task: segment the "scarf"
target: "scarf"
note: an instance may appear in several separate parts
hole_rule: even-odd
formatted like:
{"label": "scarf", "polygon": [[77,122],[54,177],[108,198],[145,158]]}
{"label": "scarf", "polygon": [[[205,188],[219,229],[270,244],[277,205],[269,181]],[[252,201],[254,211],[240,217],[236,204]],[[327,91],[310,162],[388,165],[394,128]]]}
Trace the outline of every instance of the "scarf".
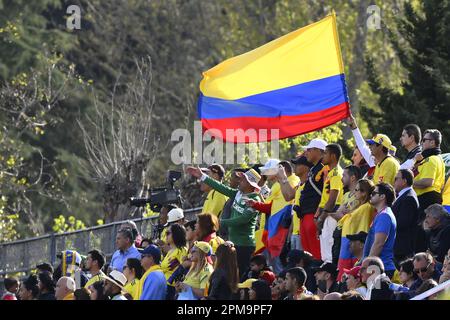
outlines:
{"label": "scarf", "polygon": [[160,265],[154,265],[147,270],[141,278],[140,281],[138,291],[136,296],[140,298],[141,294],[142,294],[145,281],[148,276],[153,272],[157,271],[161,271],[162,272]]}
{"label": "scarf", "polygon": [[442,152],[440,148],[438,147],[436,148],[435,148],[424,150],[422,151],[422,155],[424,159],[425,159],[431,156],[436,155],[440,155]]}

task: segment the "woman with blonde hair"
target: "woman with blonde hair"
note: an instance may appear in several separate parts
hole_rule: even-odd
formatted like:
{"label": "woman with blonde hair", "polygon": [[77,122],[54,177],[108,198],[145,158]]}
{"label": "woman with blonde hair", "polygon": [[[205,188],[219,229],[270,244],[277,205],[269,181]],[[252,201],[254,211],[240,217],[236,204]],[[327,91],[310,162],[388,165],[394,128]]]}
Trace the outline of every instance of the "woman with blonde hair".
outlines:
{"label": "woman with blonde hair", "polygon": [[192,264],[183,282],[179,281],[175,284],[176,291],[179,293],[178,300],[196,300],[204,297],[205,293],[210,277],[213,272],[213,268],[211,261],[212,247],[206,242],[200,241],[196,241],[191,251],[191,258]]}

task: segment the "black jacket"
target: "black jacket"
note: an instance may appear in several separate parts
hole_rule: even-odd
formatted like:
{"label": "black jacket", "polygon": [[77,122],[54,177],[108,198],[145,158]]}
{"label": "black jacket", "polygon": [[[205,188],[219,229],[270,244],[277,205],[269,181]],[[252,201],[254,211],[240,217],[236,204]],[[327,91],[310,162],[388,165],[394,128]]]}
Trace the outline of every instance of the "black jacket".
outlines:
{"label": "black jacket", "polygon": [[418,225],[419,213],[419,208],[417,196],[414,190],[410,189],[399,197],[392,206],[392,210],[396,218],[397,224],[396,236],[394,248],[394,256],[412,256],[414,253],[415,236]]}
{"label": "black jacket", "polygon": [[447,222],[435,229],[431,230],[429,234],[428,247],[430,250],[432,255],[435,256],[438,262],[443,263],[445,256],[450,248],[450,223]]}

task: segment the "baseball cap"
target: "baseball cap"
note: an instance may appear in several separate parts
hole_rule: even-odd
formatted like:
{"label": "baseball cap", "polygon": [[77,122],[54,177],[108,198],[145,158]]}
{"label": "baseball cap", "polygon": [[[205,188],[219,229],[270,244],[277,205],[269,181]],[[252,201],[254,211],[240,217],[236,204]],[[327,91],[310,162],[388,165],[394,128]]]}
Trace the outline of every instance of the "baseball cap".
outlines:
{"label": "baseball cap", "polygon": [[259,180],[260,182],[261,177],[256,171],[255,169],[250,169],[244,173],[240,172],[238,172],[235,174],[239,177],[244,177],[250,185],[259,190],[260,188],[258,185]]}
{"label": "baseball cap", "polygon": [[163,226],[167,226],[170,223],[175,222],[179,220],[184,218],[184,213],[182,209],[180,208],[173,208],[175,209],[171,209],[168,213],[168,218],[167,223]]}
{"label": "baseball cap", "polygon": [[225,170],[222,165],[218,164],[212,164],[206,168],[202,168],[201,170],[206,173],[211,172],[218,174],[221,180],[223,178],[225,174]]}
{"label": "baseball cap", "polygon": [[202,251],[209,256],[210,255],[212,254],[212,249],[210,245],[206,242],[202,241],[195,241],[194,244],[194,246],[198,248]]}
{"label": "baseball cap", "polygon": [[274,273],[272,272],[266,271],[262,271],[259,277],[261,278],[259,279],[265,280],[269,285],[273,285],[272,284],[275,279],[276,278]]}
{"label": "baseball cap", "polygon": [[151,255],[156,263],[159,264],[159,263],[161,259],[161,251],[158,246],[157,246],[153,244],[150,245],[144,249],[138,248],[139,253],[142,255]]}
{"label": "baseball cap", "polygon": [[325,140],[317,138],[312,140],[311,140],[308,145],[303,147],[303,149],[309,150],[307,149],[316,148],[325,151],[326,147],[328,144]]}
{"label": "baseball cap", "polygon": [[261,175],[276,175],[278,172],[278,168],[280,161],[281,160],[275,159],[269,159],[265,164],[265,165],[259,168],[261,173]]}
{"label": "baseball cap", "polygon": [[343,273],[351,275],[356,278],[359,278],[360,276],[360,274],[361,266],[356,266],[350,269],[343,268]]}
{"label": "baseball cap", "polygon": [[249,289],[251,288],[253,283],[258,280],[256,279],[251,278],[246,280],[243,283],[239,283],[238,286],[239,289]]}
{"label": "baseball cap", "polygon": [[117,270],[114,270],[110,272],[108,276],[104,276],[104,279],[109,281],[120,287],[122,289],[123,289],[127,282],[127,279],[125,275],[121,272]]}
{"label": "baseball cap", "polygon": [[315,273],[323,271],[327,272],[335,276],[336,276],[338,272],[337,267],[336,265],[330,262],[325,262],[319,267],[313,268],[313,272]]}
{"label": "baseball cap", "polygon": [[368,234],[366,232],[362,231],[359,232],[359,233],[351,235],[348,235],[345,237],[351,241],[359,241],[363,243],[365,243],[366,239]]}
{"label": "baseball cap", "polygon": [[306,156],[302,155],[299,156],[293,159],[291,159],[291,163],[295,164],[296,165],[304,165],[310,168],[312,168],[314,165],[310,162],[307,160]]}
{"label": "baseball cap", "polygon": [[371,139],[367,139],[366,141],[369,145],[378,144],[382,145],[388,149],[389,150],[395,153],[396,149],[396,147],[392,145],[392,143],[390,139],[387,135],[381,134],[377,134],[376,136]]}

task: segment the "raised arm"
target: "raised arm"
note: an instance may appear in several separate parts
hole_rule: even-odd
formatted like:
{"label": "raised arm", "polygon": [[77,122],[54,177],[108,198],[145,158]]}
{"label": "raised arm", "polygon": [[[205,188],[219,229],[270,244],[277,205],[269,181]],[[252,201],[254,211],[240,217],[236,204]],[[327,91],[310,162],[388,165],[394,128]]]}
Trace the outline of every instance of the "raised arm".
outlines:
{"label": "raised arm", "polygon": [[286,201],[290,201],[294,199],[295,197],[296,190],[289,184],[287,175],[286,174],[284,167],[280,165],[278,169],[277,177],[280,185],[281,191],[285,200]]}
{"label": "raised arm", "polygon": [[199,179],[203,182],[211,187],[217,191],[231,198],[235,197],[236,194],[238,190],[229,187],[211,178],[207,175],[202,172],[200,168],[191,167],[187,167],[186,172],[194,177]]}
{"label": "raised arm", "polygon": [[347,121],[349,125],[352,130],[352,133],[355,139],[356,144],[361,154],[367,163],[370,167],[374,167],[375,163],[370,151],[370,150],[365,141],[356,123],[356,121],[352,114],[350,116],[347,120]]}

